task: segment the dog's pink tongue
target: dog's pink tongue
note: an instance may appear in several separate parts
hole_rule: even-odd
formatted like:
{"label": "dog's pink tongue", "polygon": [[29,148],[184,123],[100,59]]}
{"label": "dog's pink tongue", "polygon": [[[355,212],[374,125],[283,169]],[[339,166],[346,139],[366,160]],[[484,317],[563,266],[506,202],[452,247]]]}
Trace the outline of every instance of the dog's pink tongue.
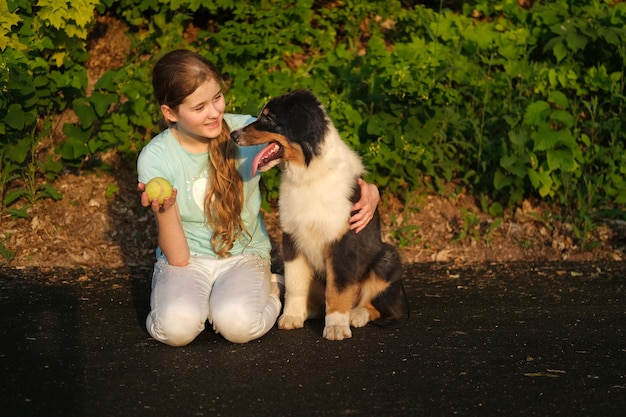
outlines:
{"label": "dog's pink tongue", "polygon": [[251,173],[251,177],[253,177],[256,175],[259,163],[263,156],[263,151],[260,151],[254,158],[252,162]]}
{"label": "dog's pink tongue", "polygon": [[257,153],[252,162],[251,172],[251,176],[254,177],[261,166],[262,167],[266,162],[265,160],[273,151],[274,147],[272,143],[266,145],[262,150]]}
{"label": "dog's pink tongue", "polygon": [[259,171],[266,171],[274,165],[267,166],[267,164],[278,157],[278,153],[280,149],[280,146],[273,142],[269,143],[262,149],[256,155],[252,161],[252,169],[250,172],[253,177]]}

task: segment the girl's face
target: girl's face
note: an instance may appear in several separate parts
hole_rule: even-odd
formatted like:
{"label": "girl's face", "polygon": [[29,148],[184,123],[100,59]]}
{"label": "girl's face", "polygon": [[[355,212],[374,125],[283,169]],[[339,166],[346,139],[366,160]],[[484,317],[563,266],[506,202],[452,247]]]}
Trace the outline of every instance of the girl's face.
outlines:
{"label": "girl's face", "polygon": [[225,99],[218,81],[210,80],[202,84],[180,104],[177,111],[173,110],[166,105],[162,106],[162,110],[166,118],[170,121],[176,123],[176,129],[180,140],[184,142],[194,142],[198,141],[203,142],[218,137],[222,130],[223,116],[225,109]]}

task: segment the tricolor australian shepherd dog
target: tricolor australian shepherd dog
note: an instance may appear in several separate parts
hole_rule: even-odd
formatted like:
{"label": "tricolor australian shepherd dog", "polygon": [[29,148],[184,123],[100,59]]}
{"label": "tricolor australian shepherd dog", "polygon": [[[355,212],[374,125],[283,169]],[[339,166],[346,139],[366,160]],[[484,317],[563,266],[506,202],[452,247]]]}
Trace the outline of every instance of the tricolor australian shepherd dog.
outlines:
{"label": "tricolor australian shepherd dog", "polygon": [[279,329],[303,328],[305,319],[325,315],[324,337],[332,341],[352,337],[351,327],[361,327],[374,320],[399,320],[405,311],[401,280],[402,268],[398,252],[389,244],[382,242],[378,211],[365,229],[357,234],[348,228],[352,204],[360,199],[360,188],[357,181],[364,173],[364,168],[358,155],[345,144],[317,98],[310,91],[298,90],[272,99],[267,103],[256,121],[232,134],[232,139],[241,146],[268,143],[253,161],[253,172],[268,170],[278,164],[282,170],[279,197],[280,221],[283,233],[282,246],[286,289],[284,310],[278,321]]}

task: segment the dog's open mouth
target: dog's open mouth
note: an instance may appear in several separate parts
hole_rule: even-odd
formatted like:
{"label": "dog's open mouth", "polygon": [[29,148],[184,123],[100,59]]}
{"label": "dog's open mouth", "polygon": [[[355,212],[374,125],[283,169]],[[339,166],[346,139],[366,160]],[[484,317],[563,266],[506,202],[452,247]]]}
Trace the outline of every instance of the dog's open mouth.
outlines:
{"label": "dog's open mouth", "polygon": [[253,160],[252,164],[251,173],[253,177],[257,171],[263,172],[270,169],[279,163],[284,154],[284,147],[277,142],[270,142],[257,154]]}

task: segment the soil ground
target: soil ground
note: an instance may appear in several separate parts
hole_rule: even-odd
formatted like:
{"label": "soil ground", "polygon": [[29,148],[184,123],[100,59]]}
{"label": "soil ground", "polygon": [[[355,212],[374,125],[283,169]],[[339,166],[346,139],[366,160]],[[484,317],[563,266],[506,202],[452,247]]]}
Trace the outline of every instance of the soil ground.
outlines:
{"label": "soil ground", "polygon": [[[0,219],[0,243],[13,254],[8,266],[111,267],[146,265],[152,264],[156,239],[156,229],[152,215],[140,206],[133,163],[121,163],[114,153],[103,157],[112,170],[97,172],[65,173],[52,184],[63,196],[60,201],[39,200],[28,210],[29,218],[19,220],[3,213]],[[405,262],[455,262],[576,260],[581,261],[596,259],[623,260],[626,243],[626,222],[614,222],[593,231],[587,240],[595,245],[593,250],[581,250],[574,239],[571,226],[548,220],[553,216],[544,208],[525,201],[520,209],[499,220],[480,212],[474,197],[462,193],[445,196],[419,192],[406,204],[383,192],[380,206],[384,239],[398,245]],[[120,22],[107,16],[99,17],[89,43],[90,57],[87,66],[92,84],[108,68],[117,67],[123,62],[130,46]],[[271,235],[278,241],[280,234],[276,210],[266,214],[266,222]],[[62,139],[60,127],[46,147],[51,148]],[[72,113],[61,115],[61,121],[72,120]],[[7,258],[0,256],[0,264],[7,263]]]}
{"label": "soil ground", "polygon": [[[148,265],[153,262],[156,243],[156,227],[152,214],[141,206],[136,188],[136,178],[132,167],[120,163],[110,172],[65,174],[54,182],[54,186],[64,196],[59,201],[39,200],[28,210],[30,218],[15,219],[5,214],[1,219],[0,236],[4,245],[16,254],[7,266],[20,267],[34,266],[45,267],[118,267]],[[384,240],[396,243],[405,263],[424,262],[447,262],[464,263],[524,261],[554,261],[623,260],[626,231],[624,224],[614,223],[613,227],[603,226],[594,231],[592,239],[599,245],[593,250],[583,251],[575,244],[567,225],[540,221],[532,213],[542,214],[541,210],[526,204],[513,215],[507,216],[494,228],[495,219],[481,213],[471,196],[461,194],[453,197],[425,194],[420,195],[411,206],[404,205],[383,192],[380,205]],[[273,210],[265,215],[268,230],[275,240],[280,241],[280,231],[277,211]],[[469,224],[464,218],[463,211],[475,213],[479,221],[465,239],[457,239]],[[403,225],[408,231],[404,237],[411,243],[401,247],[391,232],[397,225]]]}

